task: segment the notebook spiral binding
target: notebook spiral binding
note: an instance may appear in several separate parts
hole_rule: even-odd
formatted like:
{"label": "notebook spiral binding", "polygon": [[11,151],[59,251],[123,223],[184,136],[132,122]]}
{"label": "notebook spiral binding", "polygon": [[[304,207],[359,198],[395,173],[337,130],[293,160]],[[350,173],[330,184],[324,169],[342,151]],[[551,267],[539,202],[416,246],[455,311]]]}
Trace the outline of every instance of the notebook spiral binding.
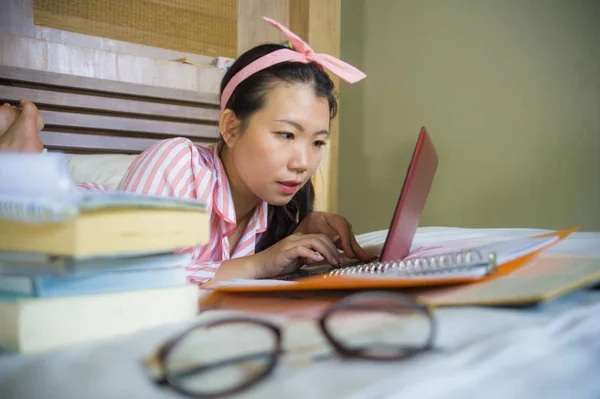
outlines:
{"label": "notebook spiral binding", "polygon": [[383,273],[404,276],[420,276],[446,274],[450,274],[476,268],[486,267],[486,274],[496,271],[497,266],[496,255],[493,251],[485,255],[480,251],[476,249],[464,251],[411,259],[382,262],[376,261],[357,265],[353,265],[337,268],[324,274],[324,278],[336,276],[363,274],[379,274]]}

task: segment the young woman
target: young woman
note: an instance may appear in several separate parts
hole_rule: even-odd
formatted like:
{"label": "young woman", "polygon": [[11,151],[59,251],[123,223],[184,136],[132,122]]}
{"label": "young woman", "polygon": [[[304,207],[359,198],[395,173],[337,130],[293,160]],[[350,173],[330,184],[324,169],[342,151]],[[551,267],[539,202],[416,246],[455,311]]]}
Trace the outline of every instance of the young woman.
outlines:
{"label": "young woman", "polygon": [[[292,271],[303,264],[325,260],[334,266],[340,263],[339,248],[349,257],[367,261],[373,258],[357,244],[350,224],[342,216],[313,211],[314,192],[311,180],[319,165],[329,134],[330,120],[335,117],[337,109],[333,82],[324,71],[324,67],[350,82],[361,80],[365,74],[326,54],[316,54],[301,39],[274,21],[264,18],[285,33],[295,50],[280,45],[266,44],[252,48],[240,56],[226,73],[221,84],[221,111],[219,125],[222,138],[218,144],[207,148],[198,146],[183,138],[168,139],[155,144],[135,159],[117,189],[123,191],[205,200],[210,204],[211,240],[208,244],[181,250],[193,252],[194,265],[189,266],[190,282],[197,283],[235,278],[267,278]],[[41,147],[35,140],[35,121],[41,126],[35,105],[22,102],[22,112],[3,137],[21,137],[22,150],[38,151]],[[92,184],[82,184],[87,188],[94,188]]]}

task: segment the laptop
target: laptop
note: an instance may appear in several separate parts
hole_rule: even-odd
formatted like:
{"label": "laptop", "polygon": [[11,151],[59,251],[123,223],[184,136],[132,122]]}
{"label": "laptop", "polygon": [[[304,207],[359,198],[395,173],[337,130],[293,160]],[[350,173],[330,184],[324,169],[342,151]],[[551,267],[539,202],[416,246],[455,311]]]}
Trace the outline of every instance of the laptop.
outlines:
{"label": "laptop", "polygon": [[[408,256],[423,211],[436,173],[438,162],[438,157],[430,136],[425,127],[421,127],[409,166],[405,177],[387,235],[378,262],[401,260]],[[351,262],[341,266],[335,267],[329,265],[316,267],[305,266],[297,271],[286,275],[277,277],[277,279],[290,280],[314,275],[330,271],[334,269],[360,265],[361,261],[351,260]]]}

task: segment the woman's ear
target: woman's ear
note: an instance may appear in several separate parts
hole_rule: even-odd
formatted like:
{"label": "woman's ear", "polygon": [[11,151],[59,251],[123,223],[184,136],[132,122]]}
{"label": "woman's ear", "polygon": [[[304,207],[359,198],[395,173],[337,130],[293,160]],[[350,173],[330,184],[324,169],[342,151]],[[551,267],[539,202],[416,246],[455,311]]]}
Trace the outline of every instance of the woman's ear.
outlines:
{"label": "woman's ear", "polygon": [[226,145],[231,148],[235,143],[238,136],[240,125],[240,121],[232,110],[226,109],[220,114],[219,121],[219,130],[224,140]]}

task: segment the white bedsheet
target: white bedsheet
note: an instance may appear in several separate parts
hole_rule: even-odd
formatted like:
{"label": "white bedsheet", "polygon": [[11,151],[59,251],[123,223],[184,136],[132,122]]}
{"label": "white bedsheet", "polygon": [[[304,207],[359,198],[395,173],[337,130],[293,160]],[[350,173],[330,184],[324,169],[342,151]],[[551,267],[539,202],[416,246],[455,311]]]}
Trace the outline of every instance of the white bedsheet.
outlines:
{"label": "white bedsheet", "polygon": [[[600,398],[600,290],[583,289],[544,305],[523,309],[469,307],[436,309],[439,329],[434,351],[409,361],[382,364],[360,361],[349,362],[334,359],[310,364],[283,361],[272,376],[255,388],[235,397],[252,398],[470,398]],[[185,326],[166,326],[127,337],[33,356],[0,355],[0,398],[176,398],[182,396],[154,387],[148,380],[140,364],[142,358],[152,351],[163,340]],[[542,232],[529,229],[494,229],[420,228],[415,241],[415,247],[450,238],[478,239],[491,236],[515,237]],[[548,251],[554,253],[572,253],[600,256],[600,233],[576,233]],[[385,236],[385,230],[360,236],[362,245],[379,244]],[[299,331],[291,325],[286,331],[292,347]],[[318,331],[302,326],[303,338]],[[224,337],[224,344],[231,343],[230,337]]]}

